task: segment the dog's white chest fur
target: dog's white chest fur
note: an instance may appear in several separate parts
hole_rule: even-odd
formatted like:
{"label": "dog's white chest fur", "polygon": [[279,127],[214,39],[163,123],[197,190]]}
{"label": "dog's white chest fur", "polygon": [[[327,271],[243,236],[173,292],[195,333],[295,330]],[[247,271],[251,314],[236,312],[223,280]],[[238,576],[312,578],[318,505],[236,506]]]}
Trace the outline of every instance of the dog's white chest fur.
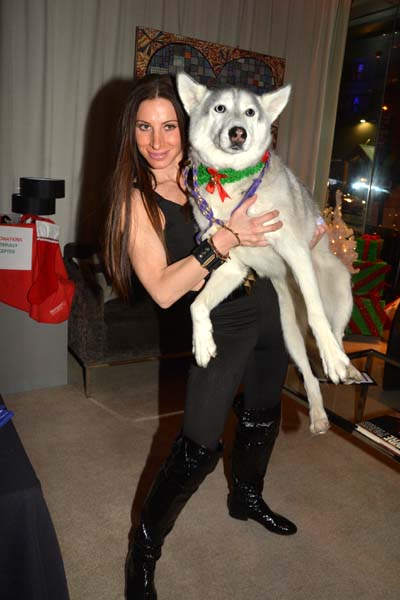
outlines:
{"label": "dog's white chest fur", "polygon": [[[266,172],[257,190],[257,200],[249,210],[249,215],[253,216],[279,209],[279,217],[275,220],[281,220],[285,225],[285,231],[279,230],[268,238],[273,248],[281,237],[296,236],[301,231],[301,237],[309,242],[313,236],[318,210],[308,192],[285,166],[279,157],[272,152]],[[212,194],[206,191],[206,185],[201,186],[201,194],[211,208],[215,218],[227,223],[232,213],[239,204],[257,176],[249,176],[241,180],[222,185],[230,197],[222,201],[216,187]],[[210,227],[210,222],[202,213],[195,199],[191,198],[195,218],[199,225],[201,231],[205,233],[204,238],[215,232],[215,228]]]}

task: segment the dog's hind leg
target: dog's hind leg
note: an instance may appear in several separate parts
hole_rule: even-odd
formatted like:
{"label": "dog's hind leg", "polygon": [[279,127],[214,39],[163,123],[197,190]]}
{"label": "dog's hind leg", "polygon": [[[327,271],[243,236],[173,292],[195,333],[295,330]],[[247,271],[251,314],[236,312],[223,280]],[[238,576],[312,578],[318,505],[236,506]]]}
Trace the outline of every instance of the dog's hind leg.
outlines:
{"label": "dog's hind leg", "polygon": [[332,330],[341,348],[344,334],[345,328],[350,318],[353,304],[350,279],[350,274],[340,260],[329,251],[319,251],[316,247],[312,252],[312,261],[316,275],[325,313],[332,328]]}
{"label": "dog's hind leg", "polygon": [[[350,278],[350,273],[340,260],[329,251],[318,252],[316,248],[312,253],[312,259],[325,312],[336,339],[342,350],[344,350],[343,343],[344,332],[351,315],[353,305],[353,301]],[[347,370],[347,376],[343,383],[351,383],[355,381],[362,381],[362,376],[358,370],[350,363]]]}
{"label": "dog's hind leg", "polygon": [[279,278],[270,278],[277,292],[279,300],[282,326],[285,342],[288,350],[294,361],[299,368],[304,378],[304,385],[309,403],[310,423],[310,431],[314,434],[318,434],[325,433],[329,428],[329,422],[323,406],[323,400],[318,380],[312,372],[307,355],[304,339],[297,322],[294,303],[285,279]]}
{"label": "dog's hind leg", "polygon": [[230,261],[221,266],[218,270],[214,271],[211,277],[194,301],[191,306],[191,312],[193,327],[193,350],[197,364],[201,367],[206,367],[212,357],[216,357],[217,351],[213,336],[212,323],[210,317],[210,311],[223,300],[235,289],[241,284],[247,273],[248,269],[232,257]]}
{"label": "dog's hind leg", "polygon": [[285,260],[290,267],[301,290],[307,308],[308,320],[319,349],[325,373],[335,383],[346,380],[348,367],[350,362],[335,338],[325,313],[309,249],[303,246],[299,239],[297,245],[286,243],[274,246],[279,255]]}

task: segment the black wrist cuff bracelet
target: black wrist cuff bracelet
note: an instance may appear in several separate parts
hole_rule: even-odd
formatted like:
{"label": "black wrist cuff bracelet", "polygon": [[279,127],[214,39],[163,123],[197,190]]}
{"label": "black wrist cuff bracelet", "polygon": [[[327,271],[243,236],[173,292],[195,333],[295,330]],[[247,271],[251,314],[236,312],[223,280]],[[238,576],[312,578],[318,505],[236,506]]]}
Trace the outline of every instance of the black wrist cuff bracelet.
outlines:
{"label": "black wrist cuff bracelet", "polygon": [[216,269],[222,265],[226,261],[221,258],[217,256],[216,251],[212,247],[208,240],[205,240],[192,251],[192,255],[196,258],[203,268],[207,269],[210,272]]}

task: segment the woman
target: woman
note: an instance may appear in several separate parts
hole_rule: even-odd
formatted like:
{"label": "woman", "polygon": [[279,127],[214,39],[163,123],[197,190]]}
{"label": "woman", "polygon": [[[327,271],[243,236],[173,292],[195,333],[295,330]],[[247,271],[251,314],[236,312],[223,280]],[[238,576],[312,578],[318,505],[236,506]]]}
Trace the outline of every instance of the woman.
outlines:
{"label": "woman", "polygon": [[[228,501],[229,515],[242,520],[253,519],[273,533],[288,535],[297,532],[294,524],[271,510],[262,498],[263,481],[280,425],[280,397],[287,367],[287,357],[283,341],[276,293],[268,280],[257,280],[248,295],[244,285],[233,293],[211,313],[218,354],[205,369],[192,365],[189,375],[182,431],[155,480],[143,507],[140,522],[127,558],[126,591],[128,599],[156,599],[154,572],[165,537],[171,530],[179,513],[208,474],[213,471],[222,452],[220,439],[227,416],[240,383],[244,383],[243,405],[235,407],[238,421],[232,457],[232,483]],[[107,232],[106,261],[116,289],[125,297],[129,297],[132,268],[159,307],[167,309],[179,300],[183,318],[189,316],[189,305],[211,271],[218,268],[236,245],[267,246],[265,235],[282,227],[276,210],[251,219],[246,212],[256,197],[248,199],[231,217],[225,227],[220,228],[210,241],[196,246],[194,241],[195,229],[182,181],[182,168],[186,153],[186,118],[170,77],[153,75],[137,81],[123,115],[121,144],[116,168]]]}

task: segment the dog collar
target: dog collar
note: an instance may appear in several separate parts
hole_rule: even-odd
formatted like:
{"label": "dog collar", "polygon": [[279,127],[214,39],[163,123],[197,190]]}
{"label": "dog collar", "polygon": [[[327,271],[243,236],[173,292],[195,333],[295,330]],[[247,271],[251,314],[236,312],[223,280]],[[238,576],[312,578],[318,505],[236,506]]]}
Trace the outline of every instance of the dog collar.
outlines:
{"label": "dog collar", "polygon": [[[200,194],[200,183],[198,175],[198,169],[195,164],[187,164],[183,172],[185,185],[186,188],[195,200],[198,207],[203,216],[206,218],[209,224],[207,229],[213,224],[223,226],[225,222],[215,217],[211,207],[205,198]],[[263,156],[262,161],[252,168],[257,170],[254,172],[258,172],[260,164],[262,169],[258,177],[254,179],[251,185],[231,214],[239,208],[247,198],[254,195],[259,186],[268,167],[270,159],[270,154],[268,149]],[[196,241],[199,243],[202,232],[199,231],[196,235]],[[189,176],[190,170],[192,173],[192,185],[189,185]],[[238,171],[242,173],[246,170]]]}
{"label": "dog collar", "polygon": [[230,168],[219,171],[210,167],[207,167],[200,163],[197,168],[197,177],[199,185],[207,184],[206,187],[206,191],[212,195],[217,188],[222,203],[226,198],[230,198],[229,194],[225,190],[221,182],[221,178],[224,184],[236,182],[259,172],[269,160],[269,152],[267,150],[259,163],[241,170],[235,170]]}
{"label": "dog collar", "polygon": [[197,170],[198,182],[200,186],[210,182],[210,179],[215,178],[219,180],[224,179],[223,183],[232,183],[240,180],[255,174],[262,169],[264,165],[269,159],[269,151],[267,150],[260,161],[256,165],[240,170],[235,170],[230,168],[218,171],[212,168],[208,168],[202,164],[198,165]]}

